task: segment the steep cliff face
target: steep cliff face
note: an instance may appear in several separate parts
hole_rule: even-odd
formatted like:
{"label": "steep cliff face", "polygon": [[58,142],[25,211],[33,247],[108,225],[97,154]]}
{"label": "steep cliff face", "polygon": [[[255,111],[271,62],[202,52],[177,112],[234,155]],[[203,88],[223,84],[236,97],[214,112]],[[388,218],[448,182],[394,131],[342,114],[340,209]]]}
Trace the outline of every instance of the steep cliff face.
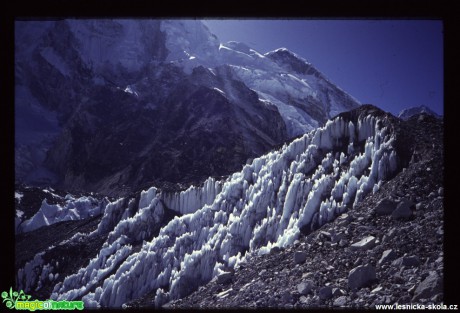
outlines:
{"label": "steep cliff face", "polygon": [[[189,77],[177,72],[168,94],[160,105],[155,105],[154,96],[141,99],[132,94],[120,90],[103,87],[96,89],[88,101],[72,118],[54,147],[50,150],[46,164],[57,171],[66,173],[62,183],[64,188],[94,190],[108,194],[115,194],[110,191],[134,190],[149,184],[160,185],[164,182],[180,183],[185,184],[198,183],[210,176],[222,176],[239,169],[247,159],[261,154],[286,138],[285,127],[275,108],[259,102],[256,94],[239,81],[228,78],[223,82],[218,80],[207,70],[201,67],[195,69]],[[149,81],[148,86],[154,90],[164,83],[163,77]],[[225,93],[238,95],[239,99],[230,99]],[[145,91],[140,87],[135,86],[137,94]],[[164,72],[171,76],[171,71]]]}
{"label": "steep cliff face", "polygon": [[81,190],[98,192],[110,195],[125,195],[142,187],[154,184],[161,186],[183,186],[204,181],[207,177],[227,175],[241,168],[247,160],[263,154],[276,145],[316,127],[337,113],[358,106],[357,102],[329,82],[306,61],[285,50],[270,53],[265,56],[240,43],[231,42],[224,45],[199,21],[127,20],[61,20],[50,22],[16,22],[16,143],[15,147],[17,182],[51,185],[71,191]]}

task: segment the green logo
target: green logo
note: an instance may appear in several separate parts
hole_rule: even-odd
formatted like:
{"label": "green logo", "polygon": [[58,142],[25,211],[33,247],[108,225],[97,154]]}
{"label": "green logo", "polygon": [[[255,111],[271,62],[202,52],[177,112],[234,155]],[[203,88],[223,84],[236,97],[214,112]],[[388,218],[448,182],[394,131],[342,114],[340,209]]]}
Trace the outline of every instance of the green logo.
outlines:
{"label": "green logo", "polygon": [[34,311],[37,310],[74,310],[76,309],[81,310],[85,307],[83,301],[60,301],[48,300],[44,301],[34,300],[30,301],[31,296],[25,294],[23,290],[19,292],[13,291],[12,287],[11,287],[8,294],[6,291],[1,293],[1,295],[5,304],[9,309],[24,310]]}
{"label": "green logo", "polygon": [[3,301],[1,302],[5,302],[6,300],[6,306],[11,309],[15,307],[15,303],[19,300],[28,300],[32,297],[29,295],[25,295],[25,293],[21,290],[19,293],[15,291],[13,292],[12,288],[11,286],[9,293],[9,294],[6,292],[2,292],[1,297],[2,295]]}

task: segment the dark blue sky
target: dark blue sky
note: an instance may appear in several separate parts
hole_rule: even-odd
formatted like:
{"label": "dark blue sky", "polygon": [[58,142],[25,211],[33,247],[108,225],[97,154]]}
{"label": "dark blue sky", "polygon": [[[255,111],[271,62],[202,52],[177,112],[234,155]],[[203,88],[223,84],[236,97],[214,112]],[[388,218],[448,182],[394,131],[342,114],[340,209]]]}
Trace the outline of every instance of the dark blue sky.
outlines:
{"label": "dark blue sky", "polygon": [[426,105],[439,114],[444,114],[443,109],[443,26],[442,21],[434,20],[204,20],[211,32],[218,36],[221,42],[233,40],[244,42],[260,52],[264,53],[277,48],[285,47],[306,59],[334,83],[363,103],[370,103],[394,114],[407,107]]}

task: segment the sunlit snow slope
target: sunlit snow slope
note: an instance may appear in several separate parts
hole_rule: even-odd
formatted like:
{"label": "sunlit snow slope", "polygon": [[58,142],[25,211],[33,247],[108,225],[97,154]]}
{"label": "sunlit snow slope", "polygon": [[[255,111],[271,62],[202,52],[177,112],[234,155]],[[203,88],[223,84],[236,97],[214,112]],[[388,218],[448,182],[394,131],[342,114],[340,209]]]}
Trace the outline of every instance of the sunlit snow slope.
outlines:
{"label": "sunlit snow slope", "polygon": [[[256,159],[222,183],[209,178],[202,187],[192,187],[186,191],[169,196],[154,187],[142,192],[137,208],[121,199],[107,205],[99,227],[90,236],[110,232],[99,254],[88,265],[55,286],[51,299],[83,299],[88,307],[120,307],[125,303],[151,292],[156,292],[155,303],[160,305],[171,300],[186,296],[230,267],[234,267],[250,255],[268,253],[273,246],[284,247],[294,242],[302,232],[307,233],[332,220],[341,213],[351,209],[370,192],[376,192],[383,181],[394,175],[400,167],[396,150],[396,140],[393,117],[371,106],[364,106],[359,109],[343,114],[314,131],[310,132],[277,150]],[[152,237],[152,231],[162,218],[167,207],[183,214],[177,216]],[[34,264],[28,264],[29,269],[20,270],[20,280],[24,286],[33,286],[26,277],[37,279],[31,268]]]}
{"label": "sunlit snow slope", "polygon": [[274,104],[278,109],[286,124],[288,133],[291,138],[312,130],[320,125],[328,119],[340,113],[357,107],[360,103],[331,82],[310,63],[284,47],[264,54],[253,49],[244,43],[232,41],[225,43],[220,43],[217,37],[210,32],[205,25],[198,21],[164,21],[161,28],[166,34],[166,46],[170,52],[167,60],[182,67],[186,71],[190,72],[192,68],[200,65],[211,68],[218,66],[228,65],[234,74],[250,88],[257,92],[261,100]]}

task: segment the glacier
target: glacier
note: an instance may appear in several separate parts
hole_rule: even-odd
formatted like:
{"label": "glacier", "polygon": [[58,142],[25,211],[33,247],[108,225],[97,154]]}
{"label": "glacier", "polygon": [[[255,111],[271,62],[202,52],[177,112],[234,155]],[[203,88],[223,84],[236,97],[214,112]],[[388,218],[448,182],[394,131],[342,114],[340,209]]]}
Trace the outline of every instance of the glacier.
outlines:
{"label": "glacier", "polygon": [[[268,253],[274,247],[285,247],[291,244],[302,234],[308,233],[354,207],[370,192],[375,192],[382,183],[397,172],[399,164],[394,132],[386,114],[375,116],[363,109],[357,118],[343,113],[332,120],[327,121],[324,126],[312,131],[274,151],[255,159],[222,182],[210,177],[201,187],[192,186],[184,191],[172,193],[165,192],[153,187],[141,192],[138,204],[132,199],[122,198],[106,205],[99,227],[89,237],[108,232],[107,239],[98,255],[90,261],[88,265],[55,286],[50,299],[65,300],[82,299],[87,307],[117,307],[151,292],[155,292],[155,303],[157,307],[169,301],[186,296],[223,272],[240,264],[253,255]],[[178,214],[156,232],[166,209],[174,210]]]}
{"label": "glacier", "polygon": [[[45,189],[43,191],[52,194],[55,199],[61,200],[62,204],[49,204],[45,198],[39,209],[30,219],[23,221],[19,218],[23,215],[18,210],[16,222],[16,233],[30,232],[43,226],[48,226],[59,222],[73,220],[80,220],[99,215],[104,212],[102,220],[98,227],[99,233],[103,233],[114,227],[119,221],[133,216],[128,213],[138,208],[133,207],[134,201],[128,202],[128,208],[123,207],[126,203],[126,199],[121,198],[111,202],[106,197],[101,200],[88,196],[76,197],[70,194],[63,198]],[[161,201],[170,209],[180,214],[185,214],[194,212],[206,204],[211,204],[215,197],[221,190],[222,182],[218,181],[213,178],[210,178],[204,182],[202,187],[191,186],[185,190],[176,192],[161,192],[159,196]],[[148,206],[155,197],[157,192],[157,188],[153,187],[148,190],[141,192],[139,204],[139,210]],[[19,202],[23,195],[16,191],[15,197]]]}
{"label": "glacier", "polygon": [[[37,229],[43,226],[48,226],[58,222],[73,220],[80,220],[99,215],[104,211],[108,201],[107,199],[100,201],[90,196],[86,196],[75,198],[69,194],[65,198],[65,204],[49,204],[46,199],[43,200],[41,205],[37,212],[29,219],[22,222],[17,222],[16,231],[18,233],[29,232]],[[53,195],[57,198],[63,198],[56,195]]]}

